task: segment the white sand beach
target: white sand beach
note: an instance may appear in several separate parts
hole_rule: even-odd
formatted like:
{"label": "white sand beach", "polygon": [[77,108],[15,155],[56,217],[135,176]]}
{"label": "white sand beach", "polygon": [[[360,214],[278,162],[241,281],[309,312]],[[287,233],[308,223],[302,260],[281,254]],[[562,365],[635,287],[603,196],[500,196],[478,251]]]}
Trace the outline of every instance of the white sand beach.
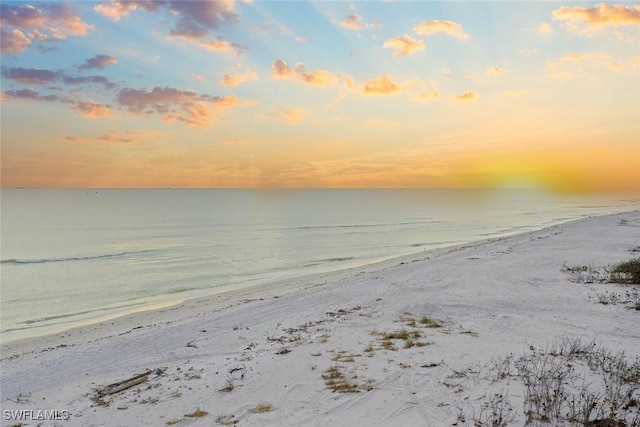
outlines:
{"label": "white sand beach", "polygon": [[[565,392],[595,396],[594,412],[585,416],[592,421],[613,413],[628,426],[637,424],[640,374],[640,311],[633,306],[638,300],[638,287],[599,282],[607,267],[640,256],[640,211],[579,220],[520,235],[416,254],[367,266],[191,300],[177,306],[134,314],[55,335],[2,344],[1,360],[2,425],[83,426],[208,426],[223,425],[260,426],[402,426],[493,425],[545,424],[527,393],[526,375],[551,367],[564,381]],[[611,382],[598,369],[612,359],[625,361],[628,374],[620,378],[620,396],[630,390],[630,395],[612,413],[609,399]],[[105,387],[145,373],[138,384],[110,394]],[[572,410],[567,401],[556,402],[558,415],[567,418]],[[597,357],[601,365],[592,366]]]}

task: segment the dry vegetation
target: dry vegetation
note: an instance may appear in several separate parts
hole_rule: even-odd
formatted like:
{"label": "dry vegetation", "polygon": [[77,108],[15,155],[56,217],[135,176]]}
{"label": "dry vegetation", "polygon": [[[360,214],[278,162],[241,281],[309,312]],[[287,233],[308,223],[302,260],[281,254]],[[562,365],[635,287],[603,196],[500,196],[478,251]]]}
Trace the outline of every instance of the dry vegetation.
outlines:
{"label": "dry vegetation", "polygon": [[521,382],[524,391],[522,412],[516,410],[508,394],[503,392],[494,393],[484,399],[479,408],[473,408],[471,416],[459,415],[457,424],[478,426],[504,427],[517,419],[519,414],[524,414],[524,426],[558,426],[627,427],[640,425],[640,359],[628,360],[624,353],[614,353],[595,343],[565,337],[554,342],[545,350],[532,349],[530,353],[517,357],[512,354],[493,360],[488,367],[489,371],[484,377],[495,388],[496,384],[508,386],[510,382]]}
{"label": "dry vegetation", "polygon": [[275,408],[272,404],[266,403],[260,403],[255,407],[250,409],[250,413],[258,414],[259,413],[266,413],[271,412],[275,410]]}
{"label": "dry vegetation", "polygon": [[209,413],[198,408],[196,408],[193,412],[185,414],[184,416],[190,418],[198,418],[206,416]]}
{"label": "dry vegetation", "polygon": [[334,392],[343,393],[357,393],[363,391],[369,391],[373,389],[373,380],[370,379],[360,380],[355,372],[347,372],[347,368],[337,365],[331,365],[322,376],[327,387]]}
{"label": "dry vegetation", "polygon": [[609,267],[596,267],[584,265],[580,266],[570,266],[564,265],[562,271],[571,275],[570,280],[577,283],[602,285],[603,284],[613,284],[618,286],[602,291],[595,291],[593,299],[599,304],[608,305],[623,305],[630,309],[640,311],[640,258],[625,261]]}
{"label": "dry vegetation", "polygon": [[[430,344],[419,339],[424,338],[424,333],[418,330],[411,330],[401,329],[388,332],[372,331],[372,335],[377,336],[378,343],[382,349],[394,351],[398,349],[394,342],[400,341],[404,341],[403,348],[407,349],[413,347],[422,347]],[[373,351],[373,347],[371,345],[364,350],[367,351]]]}
{"label": "dry vegetation", "polygon": [[217,423],[221,425],[234,425],[236,424],[240,421],[234,418],[236,416],[232,415],[221,414],[216,417],[216,423]]}
{"label": "dry vegetation", "polygon": [[614,283],[624,284],[628,285],[633,284],[640,285],[640,258],[636,258],[628,261],[622,262],[616,265],[611,269],[611,273],[610,280]]}

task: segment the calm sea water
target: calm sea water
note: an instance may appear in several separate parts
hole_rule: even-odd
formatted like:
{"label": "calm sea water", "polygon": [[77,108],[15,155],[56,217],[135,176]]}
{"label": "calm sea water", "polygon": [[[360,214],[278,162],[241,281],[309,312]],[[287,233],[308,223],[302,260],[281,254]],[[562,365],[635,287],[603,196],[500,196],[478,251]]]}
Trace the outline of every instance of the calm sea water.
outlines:
{"label": "calm sea water", "polygon": [[640,199],[614,197],[554,196],[532,191],[406,190],[73,190],[3,189],[1,193],[2,233],[1,247],[0,338],[4,341],[51,332],[106,317],[241,286],[348,267],[433,248],[527,231],[572,219],[640,208]]}

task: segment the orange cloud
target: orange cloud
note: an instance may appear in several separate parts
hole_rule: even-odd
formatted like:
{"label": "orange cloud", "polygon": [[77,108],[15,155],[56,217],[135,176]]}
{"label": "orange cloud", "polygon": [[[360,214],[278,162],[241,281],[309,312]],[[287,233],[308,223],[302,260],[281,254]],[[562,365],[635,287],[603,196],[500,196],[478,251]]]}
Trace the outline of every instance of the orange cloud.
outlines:
{"label": "orange cloud", "polygon": [[322,85],[331,84],[335,83],[339,79],[338,75],[328,71],[324,70],[317,70],[310,73],[302,73],[301,76],[302,80],[310,84]]}
{"label": "orange cloud", "polygon": [[105,142],[112,143],[136,144],[152,137],[156,137],[156,132],[134,131],[127,131],[113,130],[96,137],[67,136],[62,139],[63,141],[67,141],[78,144],[101,143]]}
{"label": "orange cloud", "polygon": [[430,155],[411,149],[406,150],[401,148],[380,152],[364,144],[356,151],[351,143],[347,144],[340,141],[327,141],[311,149],[305,144],[305,152],[300,154],[297,162],[290,162],[279,169],[269,182],[270,186],[282,187],[371,188],[447,187],[456,186],[458,179],[450,158]]}
{"label": "orange cloud", "polygon": [[373,79],[368,81],[364,84],[362,92],[365,94],[375,94],[388,95],[393,94],[399,91],[400,89],[396,83],[388,76],[378,76]]}
{"label": "orange cloud", "polygon": [[562,7],[552,13],[555,18],[561,20],[578,21],[582,21],[587,24],[606,25],[617,25],[640,24],[640,6],[609,5],[605,3],[601,3],[596,6],[591,8],[573,7]]}
{"label": "orange cloud", "polygon": [[228,23],[238,22],[238,16],[233,12],[234,0],[212,1],[165,1],[143,0],[112,0],[96,6],[94,10],[116,21],[128,16],[134,11],[139,9],[150,13],[154,13],[166,8],[168,15],[178,20],[169,33],[169,38],[178,38],[208,50],[219,52],[229,52],[243,48],[219,37],[211,42],[206,40],[211,34],[212,30],[217,30],[223,22]]}
{"label": "orange cloud", "polygon": [[419,100],[426,101],[434,100],[439,98],[440,96],[440,94],[438,92],[434,91],[433,92],[429,92],[421,93],[418,98]]}
{"label": "orange cloud", "polygon": [[202,102],[189,102],[182,105],[180,110],[167,115],[163,115],[163,120],[167,122],[180,121],[192,125],[203,127],[217,120],[217,118],[214,114],[214,109]]}
{"label": "orange cloud", "polygon": [[463,93],[462,93],[455,96],[454,99],[456,101],[473,101],[477,100],[478,96],[479,95],[475,92],[471,91]]}
{"label": "orange cloud", "polygon": [[296,66],[296,72],[300,79],[306,83],[310,84],[319,85],[323,85],[332,84],[338,81],[340,77],[336,74],[325,70],[317,70],[310,73],[306,73],[304,64],[298,63]]}
{"label": "orange cloud", "polygon": [[355,31],[360,30],[363,28],[362,19],[358,14],[351,14],[347,16],[344,19],[341,23],[342,26],[348,29],[353,30]]}
{"label": "orange cloud", "polygon": [[562,57],[557,60],[548,62],[548,66],[551,68],[556,68],[568,62],[586,60],[587,56],[583,54],[579,54],[571,53],[573,54],[568,54]]}
{"label": "orange cloud", "polygon": [[381,24],[377,23],[372,23],[368,24],[363,22],[361,16],[357,14],[351,14],[346,16],[344,20],[341,22],[341,26],[350,30],[357,31],[361,30],[364,28],[372,28],[377,29],[381,28]]}
{"label": "orange cloud", "polygon": [[40,33],[44,37],[56,39],[63,39],[67,35],[84,35],[95,27],[84,22],[79,16],[72,12],[67,4],[59,4],[43,5],[39,8],[29,5],[3,5],[2,21],[2,25],[27,29],[46,31],[47,35]]}
{"label": "orange cloud", "polygon": [[[2,53],[21,53],[35,41],[57,41],[65,39],[68,35],[81,36],[86,34],[95,27],[84,22],[78,15],[73,12],[67,3],[55,3],[53,4],[43,4],[38,7],[26,4],[2,4],[2,12],[0,20],[2,27]],[[6,27],[14,27],[7,31]],[[20,30],[28,30],[26,34]]]}
{"label": "orange cloud", "polygon": [[638,70],[638,57],[631,57],[628,62],[614,60],[611,55],[600,53],[588,53],[582,54],[570,53],[554,61],[548,62],[548,67],[554,72],[553,77],[575,77],[575,74],[566,70],[572,70],[576,71],[574,65],[584,63],[599,67],[603,67],[615,72],[633,72]]}
{"label": "orange cloud", "polygon": [[391,48],[396,51],[392,54],[395,56],[400,56],[412,54],[420,50],[425,50],[425,45],[424,41],[414,39],[406,35],[402,35],[404,36],[394,38],[386,41],[383,45],[383,48]]}
{"label": "orange cloud", "polygon": [[2,13],[0,19],[1,24],[4,25],[25,28],[37,28],[45,25],[47,18],[45,12],[41,9],[39,9],[32,5],[27,4],[19,5],[12,5],[4,4],[2,7]]}
{"label": "orange cloud", "polygon": [[240,75],[233,75],[225,74],[219,83],[223,86],[236,86],[241,84],[248,80],[254,80],[258,79],[258,75],[254,72],[247,70],[244,74]]}
{"label": "orange cloud", "polygon": [[288,109],[265,115],[256,115],[256,117],[263,119],[265,118],[278,120],[291,125],[297,125],[303,122],[307,115],[306,111],[295,109]]}
{"label": "orange cloud", "polygon": [[289,78],[293,75],[292,71],[285,61],[279,59],[273,62],[272,69],[272,76],[278,78]]}
{"label": "orange cloud", "polygon": [[201,47],[211,51],[226,52],[234,51],[233,50],[239,47],[235,45],[226,40],[219,37],[213,41],[201,42],[197,44]]}
{"label": "orange cloud", "polygon": [[461,40],[465,40],[469,39],[469,35],[464,32],[461,24],[456,23],[452,21],[440,20],[433,20],[435,21],[423,22],[421,23],[412,30],[419,35],[424,35],[428,36],[442,32]]}
{"label": "orange cloud", "polygon": [[598,31],[607,26],[640,25],[640,6],[636,5],[624,6],[626,5],[610,5],[605,3],[601,3],[593,7],[562,7],[552,12],[554,19],[562,21],[566,21],[566,26],[567,30],[580,34],[586,34],[592,31]]}
{"label": "orange cloud", "polygon": [[299,124],[303,121],[306,116],[306,112],[305,112],[301,110],[286,110],[283,112],[283,116],[286,122],[290,124]]}
{"label": "orange cloud", "polygon": [[150,12],[154,12],[159,9],[162,5],[161,3],[147,0],[139,0],[137,1],[133,0],[129,1],[119,0],[111,0],[111,2],[94,6],[94,10],[104,15],[117,22],[123,17],[127,17],[134,11],[138,9],[144,10]]}
{"label": "orange cloud", "polygon": [[56,38],[64,38],[65,35],[85,35],[89,30],[93,30],[95,27],[84,22],[82,20],[79,16],[73,13],[68,7],[63,4],[55,5],[50,6],[51,13],[49,16],[49,20],[51,24],[55,25],[55,27],[52,26],[51,30]]}
{"label": "orange cloud", "polygon": [[94,101],[80,101],[77,105],[70,107],[73,109],[80,112],[84,117],[93,119],[94,118],[105,118],[109,117],[110,113],[109,107]]}
{"label": "orange cloud", "polygon": [[82,70],[99,68],[101,69],[111,65],[117,64],[118,62],[116,58],[108,55],[98,55],[93,57],[86,60],[84,64],[80,65],[78,68]]}
{"label": "orange cloud", "polygon": [[550,24],[546,23],[541,23],[539,27],[538,28],[538,32],[541,34],[551,34],[553,31],[552,27]]}
{"label": "orange cloud", "polygon": [[310,72],[306,72],[306,66],[302,63],[297,63],[294,69],[290,68],[285,61],[278,59],[272,65],[272,76],[276,78],[291,79],[298,79],[305,83],[315,85],[327,85],[337,83],[340,79],[338,74],[325,70],[318,70]]}
{"label": "orange cloud", "polygon": [[73,136],[68,136],[64,138],[65,141],[74,142],[72,143],[82,144],[90,142],[91,140],[90,138]]}
{"label": "orange cloud", "polygon": [[225,96],[215,97],[208,95],[199,95],[195,91],[178,89],[169,87],[157,87],[152,90],[126,88],[120,91],[117,98],[119,103],[135,114],[159,114],[165,122],[179,121],[191,125],[203,127],[217,120],[217,111],[251,104],[251,102],[241,101],[235,96]]}
{"label": "orange cloud", "polygon": [[244,47],[230,42],[223,38],[219,37],[214,40],[210,41],[202,40],[201,37],[193,37],[187,34],[173,34],[168,37],[168,39],[177,39],[186,41],[190,43],[194,44],[199,47],[213,52],[225,52],[240,51],[244,49]]}
{"label": "orange cloud", "polygon": [[503,75],[504,71],[501,67],[495,66],[491,66],[493,67],[487,67],[486,71],[486,75],[492,77]]}
{"label": "orange cloud", "polygon": [[3,28],[2,27],[0,35],[0,53],[7,54],[20,53],[24,51],[25,49],[31,45],[31,40],[21,31],[17,29],[11,30],[13,31],[8,31]]}
{"label": "orange cloud", "polygon": [[130,137],[136,133],[130,132],[110,131],[97,138],[98,140],[106,142],[129,143],[133,143],[137,142],[135,138]]}
{"label": "orange cloud", "polygon": [[354,83],[352,78],[348,76],[346,76],[345,79],[345,85],[348,90],[353,90],[354,86]]}
{"label": "orange cloud", "polygon": [[178,18],[177,26],[171,31],[171,35],[192,37],[205,36],[210,29],[217,29],[222,22],[235,22],[239,19],[233,11],[235,0],[209,1],[177,1],[137,0],[112,0],[95,6],[94,10],[116,21],[129,16],[134,10],[141,10],[152,13],[158,12],[161,8],[167,8],[170,14]]}

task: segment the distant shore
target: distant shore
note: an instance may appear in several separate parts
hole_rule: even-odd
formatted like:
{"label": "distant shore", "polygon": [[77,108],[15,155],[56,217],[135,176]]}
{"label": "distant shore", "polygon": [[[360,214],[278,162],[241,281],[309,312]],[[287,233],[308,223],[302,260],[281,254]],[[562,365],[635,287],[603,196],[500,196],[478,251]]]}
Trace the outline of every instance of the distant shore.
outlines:
{"label": "distant shore", "polygon": [[[640,248],[640,212],[634,211],[573,221],[532,232],[435,250],[343,270],[220,293],[209,297],[191,299],[169,307],[135,313],[51,335],[1,344],[2,410],[66,410],[61,425],[147,425],[211,425],[237,422],[241,425],[451,425],[462,416],[469,422],[479,415],[484,393],[500,382],[485,379],[498,357],[548,348],[554,340],[572,338],[597,342],[613,352],[624,351],[628,358],[640,357],[639,313],[624,306],[624,293],[634,289],[606,283],[581,283],[567,266],[587,266],[595,271],[634,257]],[[512,425],[522,425],[522,387],[504,383],[516,415]],[[106,386],[147,373],[143,382],[112,394],[103,394]],[[617,304],[602,304],[597,300],[612,291],[622,295]],[[20,421],[4,417],[2,425],[11,426]]]}

